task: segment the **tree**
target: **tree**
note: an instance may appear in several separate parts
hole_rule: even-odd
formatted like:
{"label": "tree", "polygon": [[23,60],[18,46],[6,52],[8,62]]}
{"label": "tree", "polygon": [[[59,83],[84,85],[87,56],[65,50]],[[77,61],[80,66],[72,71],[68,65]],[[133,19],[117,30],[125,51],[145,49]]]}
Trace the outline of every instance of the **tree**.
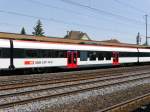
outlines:
{"label": "tree", "polygon": [[24,27],[22,27],[21,32],[22,35],[26,35],[26,32]]}
{"label": "tree", "polygon": [[146,42],[142,44],[145,46],[149,46],[148,45]]}
{"label": "tree", "polygon": [[136,38],[136,44],[139,45],[141,44],[141,39],[139,31],[138,34]]}
{"label": "tree", "polygon": [[33,35],[38,36],[44,36],[44,33],[42,24],[40,20],[39,21],[38,19],[37,24],[34,28],[34,32],[32,32]]}

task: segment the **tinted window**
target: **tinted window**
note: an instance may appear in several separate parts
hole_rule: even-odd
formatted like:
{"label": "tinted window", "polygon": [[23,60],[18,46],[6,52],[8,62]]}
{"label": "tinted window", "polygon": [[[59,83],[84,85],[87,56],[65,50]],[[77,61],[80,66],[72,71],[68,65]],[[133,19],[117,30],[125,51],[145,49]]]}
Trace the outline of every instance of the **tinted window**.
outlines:
{"label": "tinted window", "polygon": [[66,51],[60,50],[52,50],[38,49],[14,49],[14,57],[17,58],[66,58]]}
{"label": "tinted window", "polygon": [[111,60],[112,54],[112,52],[105,52],[106,61],[107,60]]}
{"label": "tinted window", "polygon": [[38,50],[25,50],[25,57],[28,58],[38,58]]}
{"label": "tinted window", "polygon": [[72,62],[72,56],[71,52],[68,52],[68,64],[71,64]]}
{"label": "tinted window", "polygon": [[25,58],[25,56],[24,49],[14,49],[14,58]]}
{"label": "tinted window", "polygon": [[54,58],[66,58],[66,51],[60,50],[51,50],[51,57]]}
{"label": "tinted window", "polygon": [[119,52],[119,56],[122,57],[138,57],[138,53],[136,52]]}
{"label": "tinted window", "polygon": [[91,52],[90,50],[89,55],[89,59],[92,61],[96,60],[96,52]]}
{"label": "tinted window", "polygon": [[99,60],[104,60],[104,52],[97,52],[98,61]]}
{"label": "tinted window", "polygon": [[66,51],[62,51],[60,50],[58,54],[58,57],[61,58],[66,58]]}
{"label": "tinted window", "polygon": [[85,51],[81,51],[80,54],[80,61],[87,61],[88,55],[89,54]]}
{"label": "tinted window", "polygon": [[50,58],[51,57],[51,53],[50,50],[38,50],[38,57],[41,58]]}
{"label": "tinted window", "polygon": [[140,57],[150,57],[150,53],[148,52],[142,52],[141,54],[140,52]]}
{"label": "tinted window", "polygon": [[0,59],[2,56],[2,50],[0,48]]}
{"label": "tinted window", "polygon": [[72,54],[74,55],[73,60],[74,64],[78,63],[77,62],[77,53],[75,52]]}
{"label": "tinted window", "polygon": [[10,58],[10,48],[2,48],[1,51],[1,57],[4,58]]}

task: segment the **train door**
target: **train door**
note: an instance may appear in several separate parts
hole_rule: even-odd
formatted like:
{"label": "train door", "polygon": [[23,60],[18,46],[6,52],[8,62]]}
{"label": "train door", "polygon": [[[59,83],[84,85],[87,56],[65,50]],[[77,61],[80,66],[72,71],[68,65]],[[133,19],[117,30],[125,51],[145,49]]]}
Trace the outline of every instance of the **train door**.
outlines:
{"label": "train door", "polygon": [[113,52],[113,65],[118,65],[119,63],[119,53],[117,52]]}
{"label": "train door", "polygon": [[67,67],[70,68],[77,68],[77,51],[68,51],[67,54]]}

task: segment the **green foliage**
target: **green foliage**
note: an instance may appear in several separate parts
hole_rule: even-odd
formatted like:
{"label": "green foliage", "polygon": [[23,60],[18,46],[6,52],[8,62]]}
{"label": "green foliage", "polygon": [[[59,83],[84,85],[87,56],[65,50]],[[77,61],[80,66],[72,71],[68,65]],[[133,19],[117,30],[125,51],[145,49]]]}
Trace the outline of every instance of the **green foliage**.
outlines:
{"label": "green foliage", "polygon": [[21,33],[19,34],[26,35],[26,32],[24,26],[21,30]]}
{"label": "green foliage", "polygon": [[146,44],[146,42],[142,45],[146,46],[150,46]]}
{"label": "green foliage", "polygon": [[42,24],[40,20],[38,20],[36,26],[34,28],[34,32],[32,32],[33,35],[38,36],[44,36],[44,33]]}

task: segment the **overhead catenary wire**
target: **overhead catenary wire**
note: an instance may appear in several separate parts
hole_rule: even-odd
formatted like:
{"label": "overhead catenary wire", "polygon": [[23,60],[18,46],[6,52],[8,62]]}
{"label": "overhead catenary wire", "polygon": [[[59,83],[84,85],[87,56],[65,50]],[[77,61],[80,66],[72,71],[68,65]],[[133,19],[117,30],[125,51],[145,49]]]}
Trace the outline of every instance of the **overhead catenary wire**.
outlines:
{"label": "overhead catenary wire", "polygon": [[[58,6],[54,6],[50,4],[41,2],[42,1],[36,0],[25,0],[28,2],[38,5],[49,8],[53,8],[58,10],[63,11],[68,13],[75,14],[79,16],[81,16],[89,18],[89,16],[93,17],[91,18],[97,20],[101,19],[101,21],[111,21],[113,20],[107,19],[102,19],[101,17],[86,13],[81,13],[81,12],[68,9],[59,7]],[[116,24],[123,24],[130,25],[132,24],[128,24],[123,21],[124,22],[120,21],[114,21]],[[134,24],[134,26],[139,26],[139,24]],[[142,24],[140,24],[140,27],[144,25]],[[91,0],[90,0],[90,4],[91,4]]]}
{"label": "overhead catenary wire", "polygon": [[93,28],[97,28],[98,27],[89,25],[81,24],[78,23],[65,21],[52,18],[48,18],[37,16],[30,15],[16,12],[3,10],[0,10],[1,13],[5,13],[13,15],[22,16],[30,18],[39,19],[45,20],[48,21],[52,21],[53,22],[66,24],[80,26],[89,27]]}
{"label": "overhead catenary wire", "polygon": [[[109,28],[109,25],[108,28],[103,28],[106,26],[101,26],[95,25],[94,27],[91,23],[91,25],[88,25],[88,23],[83,24],[82,22],[81,24],[79,23],[73,22],[65,20],[62,19],[62,20],[58,18],[59,19],[55,19],[54,17],[47,18],[49,17],[44,16],[46,17],[42,16],[35,16],[31,14],[31,15],[23,13],[11,11],[4,10],[0,10],[0,13],[5,13],[13,15],[26,17],[29,18],[40,19],[57,23],[65,24],[69,25],[78,26],[79,28],[82,27],[91,28],[89,29],[103,30],[109,32],[109,31],[113,32],[113,35],[118,34],[116,33],[123,34],[127,34],[128,36],[128,33],[131,37],[131,33],[133,37],[134,36],[134,32],[130,32],[130,33],[124,30],[123,31],[119,31],[123,29],[118,29],[118,31],[114,29]],[[73,13],[78,15],[82,15],[83,17],[84,13],[80,12],[80,10],[76,11],[75,9],[75,11],[72,9],[62,8],[57,6],[53,6],[53,5],[42,2],[38,0],[31,0],[31,2],[34,3],[38,4],[45,7],[50,7],[61,10],[66,12]],[[109,16],[112,16],[112,15],[108,13],[108,14],[104,12],[105,13],[102,13],[98,11],[93,10],[93,7],[92,6],[94,5],[89,5],[88,3],[88,7],[92,8],[92,11],[90,8],[91,11],[96,13],[97,14],[101,14],[106,15],[107,18],[107,14]],[[17,25],[1,23],[0,24],[3,24],[9,26],[16,26],[21,27],[21,25]],[[136,22],[131,21],[134,23],[137,23],[142,25],[144,24],[140,21],[134,21]],[[120,18],[116,16],[114,16],[117,14],[113,13],[111,14],[115,14],[113,17],[116,17],[116,21],[121,19],[123,18]],[[124,18],[123,21],[128,21],[123,23],[126,23],[131,22],[130,20]],[[132,18],[127,17],[130,19]],[[94,8],[94,9],[98,9],[96,8]],[[26,0],[29,1],[30,1],[30,0]],[[69,1],[71,0],[66,0]],[[34,2],[37,1],[39,2]],[[120,16],[122,16],[121,14]],[[113,22],[115,22],[114,20]],[[135,25],[137,24],[133,24]]]}
{"label": "overhead catenary wire", "polygon": [[[118,32],[123,33],[128,33],[124,31],[119,32],[121,31],[115,31],[114,29],[108,28],[102,28],[98,26],[89,25],[85,24],[81,24],[73,22],[70,22],[62,20],[52,18],[48,18],[36,16],[30,15],[25,14],[16,12],[0,10],[0,12],[7,13],[7,14],[11,14],[21,16],[33,18],[38,19],[42,19],[48,21],[56,22],[57,23],[61,23],[69,25],[73,25],[85,27],[92,29],[90,28],[98,30],[112,31],[118,33]],[[34,2],[38,0],[31,0],[34,4],[35,3],[40,4],[42,2]],[[51,7],[52,6],[48,4],[46,5],[47,4],[42,4],[42,5],[47,7]],[[76,14],[80,14],[80,11],[79,13],[75,11]],[[59,7],[55,7],[55,6],[52,8],[57,8]],[[68,11],[68,10],[67,8],[67,10],[65,9],[64,11]],[[71,10],[69,10],[71,12],[73,11]],[[29,1],[31,1],[29,0],[27,0]],[[61,7],[60,9],[62,9]]]}
{"label": "overhead catenary wire", "polygon": [[142,9],[136,7],[123,1],[117,0],[112,0],[115,1],[117,3],[126,7],[128,7],[136,11],[137,12],[139,12],[143,14],[144,13],[145,13],[147,12]]}
{"label": "overhead catenary wire", "polygon": [[40,19],[45,20],[51,22],[60,23],[64,24],[77,26],[84,27],[92,29],[101,30],[108,31],[112,31],[113,32],[123,34],[121,33],[128,34],[128,32],[122,31],[116,31],[113,29],[108,28],[104,28],[96,26],[89,25],[85,24],[80,24],[78,23],[65,21],[52,18],[48,18],[37,16],[30,15],[16,12],[3,10],[0,9],[0,13],[4,13],[13,15],[17,16],[21,16],[29,18]]}
{"label": "overhead catenary wire", "polygon": [[34,0],[26,0],[26,1],[36,4],[46,7],[48,7],[61,10],[62,11],[63,11],[76,14],[80,15],[84,14],[70,9],[63,8],[49,4],[41,2],[42,1]]}
{"label": "overhead catenary wire", "polygon": [[23,25],[19,25],[10,23],[6,22],[8,23],[4,22],[0,22],[1,25],[10,26],[15,27],[13,26],[17,27],[21,27]]}
{"label": "overhead catenary wire", "polygon": [[109,16],[116,17],[114,18],[120,19],[124,21],[126,21],[134,23],[143,24],[141,25],[145,24],[141,21],[134,19],[130,18],[117,14],[112,13],[101,9],[98,9],[94,7],[89,6],[84,4],[80,4],[80,3],[69,0],[59,0],[68,4],[69,4],[84,8],[88,9],[89,10],[98,14],[103,14]]}

